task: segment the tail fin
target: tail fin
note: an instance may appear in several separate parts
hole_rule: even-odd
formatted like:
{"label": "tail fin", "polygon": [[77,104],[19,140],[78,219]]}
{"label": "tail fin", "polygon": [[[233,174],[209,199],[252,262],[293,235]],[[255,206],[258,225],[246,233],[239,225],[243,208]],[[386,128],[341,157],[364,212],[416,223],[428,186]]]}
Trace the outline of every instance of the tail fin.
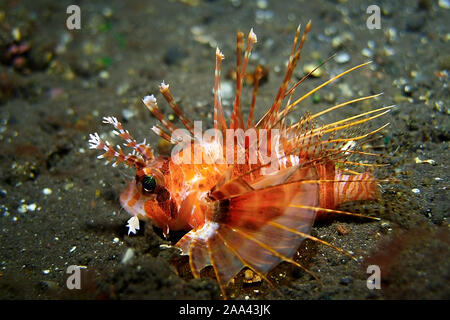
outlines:
{"label": "tail fin", "polygon": [[[334,162],[325,165],[317,166],[318,173],[322,180],[323,179],[330,180],[330,182],[322,183],[320,187],[320,207],[324,208],[333,209],[346,202],[364,200],[376,200],[379,198],[376,181],[372,173],[368,171],[360,174],[347,175],[336,169]],[[319,211],[319,215],[323,213]]]}

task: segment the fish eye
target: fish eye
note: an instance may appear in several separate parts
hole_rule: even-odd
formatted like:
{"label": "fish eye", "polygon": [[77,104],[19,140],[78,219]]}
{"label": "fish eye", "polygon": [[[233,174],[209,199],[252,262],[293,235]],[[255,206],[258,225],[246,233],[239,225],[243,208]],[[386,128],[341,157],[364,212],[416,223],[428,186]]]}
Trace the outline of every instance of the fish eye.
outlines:
{"label": "fish eye", "polygon": [[155,176],[147,175],[142,179],[142,187],[144,191],[150,193],[154,193],[155,189],[157,185],[156,179],[153,177]]}

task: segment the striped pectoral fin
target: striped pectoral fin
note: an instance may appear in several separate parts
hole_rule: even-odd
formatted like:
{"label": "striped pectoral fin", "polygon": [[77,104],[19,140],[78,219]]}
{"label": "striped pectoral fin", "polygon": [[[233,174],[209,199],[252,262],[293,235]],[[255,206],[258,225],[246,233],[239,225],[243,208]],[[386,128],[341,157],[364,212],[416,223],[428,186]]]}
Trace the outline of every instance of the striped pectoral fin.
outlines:
{"label": "striped pectoral fin", "polygon": [[[258,271],[264,273],[269,271],[275,266],[282,261],[292,262],[291,258],[304,238],[288,230],[290,229],[309,234],[315,217],[315,211],[308,208],[293,207],[292,204],[301,204],[312,207],[318,204],[318,186],[314,184],[303,184],[291,183],[277,186],[273,188],[255,191],[230,200],[228,213],[222,218],[225,226],[223,236],[242,258],[252,267]],[[286,230],[277,226],[286,226]]]}
{"label": "striped pectoral fin", "polygon": [[204,239],[202,238],[195,238],[191,243],[189,255],[190,266],[194,276],[198,278],[202,269],[207,266],[212,265],[218,282],[223,295],[226,296],[225,291],[225,287],[234,276],[241,271],[244,265],[239,259],[226,245],[218,235],[218,233],[215,233]]}
{"label": "striped pectoral fin", "polygon": [[[264,242],[260,242],[255,236],[254,232],[241,228],[234,228],[226,224],[221,227],[220,234],[224,242],[236,256],[245,261],[247,265],[261,273],[266,273],[272,269],[276,265],[282,261],[275,253],[277,250],[271,247],[275,244],[267,244]],[[217,265],[218,269],[222,266]]]}
{"label": "striped pectoral fin", "polygon": [[[203,225],[187,233],[177,244],[184,254],[188,254],[192,271],[195,276],[199,276],[201,269],[208,265],[212,265],[223,294],[225,295],[224,288],[233,277],[244,267],[248,267],[270,283],[264,274],[271,270],[282,261],[287,261],[309,272],[292,258],[301,243],[309,234],[315,218],[315,210],[310,208],[317,207],[319,200],[318,192],[319,188],[317,183],[297,183],[293,182],[274,186],[270,188],[257,190],[250,189],[242,193],[215,201],[212,213]],[[309,176],[304,172],[301,176]]]}
{"label": "striped pectoral fin", "polygon": [[216,274],[216,277],[223,293],[223,289],[234,276],[243,268],[244,264],[232,251],[223,240],[219,233],[220,226],[217,222],[208,221],[199,228],[189,232],[175,245],[181,249],[183,254],[188,254],[191,271],[195,277],[199,277],[202,269],[207,266],[212,265]]}
{"label": "striped pectoral fin", "polygon": [[204,224],[204,225],[197,229],[192,230],[187,233],[177,242],[175,246],[181,250],[181,255],[189,255],[189,263],[191,271],[195,278],[199,278],[201,270],[205,267],[211,265],[210,256],[208,252],[208,247],[206,241],[209,240],[202,235],[208,228],[208,224]]}
{"label": "striped pectoral fin", "polygon": [[197,277],[205,266],[212,265],[223,294],[225,295],[224,288],[233,277],[244,267],[248,267],[268,281],[264,274],[269,271],[282,261],[286,261],[299,267],[304,268],[292,259],[301,242],[305,239],[301,234],[309,234],[315,217],[315,211],[308,208],[293,207],[292,204],[303,204],[307,206],[316,206],[318,202],[318,184],[303,184],[289,183],[262,190],[254,190],[235,197],[216,201],[212,216],[200,227],[187,233],[177,244],[184,254],[188,254],[193,275]]}
{"label": "striped pectoral fin", "polygon": [[220,231],[208,239],[207,244],[208,251],[211,264],[214,269],[218,283],[224,296],[225,296],[224,288],[230,281],[233,278],[242,270],[244,266],[243,262],[223,240]]}
{"label": "striped pectoral fin", "polygon": [[210,260],[208,252],[208,248],[206,242],[202,239],[193,238],[189,250],[189,263],[193,274],[195,278],[199,278],[201,270],[206,266],[211,265]]}
{"label": "striped pectoral fin", "polygon": [[[304,238],[289,230],[297,230],[309,235],[315,216],[315,211],[305,208],[291,207],[292,203],[300,203],[311,206],[318,205],[318,187],[314,184],[297,184],[293,183],[280,185],[270,189],[258,190],[227,200],[227,211],[222,211],[218,218],[220,226],[219,231],[220,236],[233,253],[250,268],[262,274],[267,273],[283,260],[301,267],[292,258]],[[286,226],[284,228],[278,226]]]}

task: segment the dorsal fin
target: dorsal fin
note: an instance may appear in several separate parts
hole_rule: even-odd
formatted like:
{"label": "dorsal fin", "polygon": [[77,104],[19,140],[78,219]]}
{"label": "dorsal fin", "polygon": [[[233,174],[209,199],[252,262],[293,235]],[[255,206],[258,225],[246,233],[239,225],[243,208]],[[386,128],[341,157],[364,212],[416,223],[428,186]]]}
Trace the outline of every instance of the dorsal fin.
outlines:
{"label": "dorsal fin", "polygon": [[248,36],[246,48],[243,61],[241,67],[240,62],[240,57],[242,49],[243,41],[243,34],[238,32],[237,41],[237,52],[236,89],[236,93],[230,126],[231,129],[236,129],[238,128],[245,129],[241,107],[241,96],[244,76],[248,62],[253,46],[257,41],[256,35],[253,31],[253,29],[251,29]]}

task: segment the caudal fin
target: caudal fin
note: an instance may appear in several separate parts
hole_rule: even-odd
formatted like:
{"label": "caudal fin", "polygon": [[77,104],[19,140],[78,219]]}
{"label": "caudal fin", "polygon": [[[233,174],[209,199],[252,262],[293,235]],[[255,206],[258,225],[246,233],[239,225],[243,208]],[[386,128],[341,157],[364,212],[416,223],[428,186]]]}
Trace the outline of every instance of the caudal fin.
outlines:
{"label": "caudal fin", "polygon": [[[377,188],[377,181],[370,171],[358,174],[345,174],[336,168],[333,162],[325,165],[317,166],[318,173],[321,178],[330,182],[321,183],[320,196],[320,207],[328,209],[335,209],[340,205],[352,201],[373,200],[377,200],[379,196]],[[323,210],[318,212],[318,215],[326,214],[327,212]],[[333,210],[329,210],[330,213]]]}

